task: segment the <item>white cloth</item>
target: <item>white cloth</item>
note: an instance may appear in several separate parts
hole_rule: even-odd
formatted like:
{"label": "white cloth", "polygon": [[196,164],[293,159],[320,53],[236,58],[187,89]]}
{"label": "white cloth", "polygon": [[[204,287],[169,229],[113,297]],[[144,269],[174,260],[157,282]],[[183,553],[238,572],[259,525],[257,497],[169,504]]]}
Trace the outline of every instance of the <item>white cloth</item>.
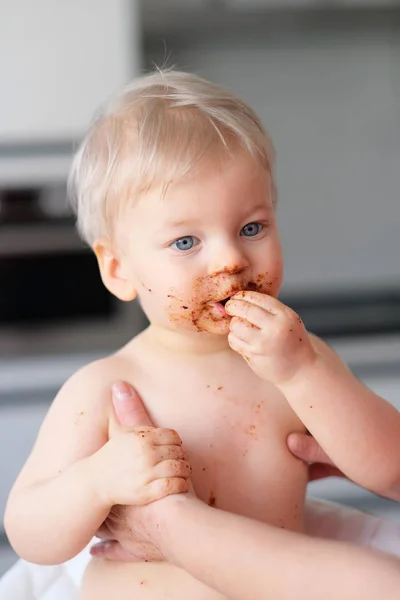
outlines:
{"label": "white cloth", "polygon": [[[351,541],[360,545],[367,546],[393,554],[400,557],[400,524],[385,520],[377,516],[360,512],[356,510],[322,501],[310,501],[307,506],[306,517],[306,527],[314,536]],[[34,565],[19,559],[14,566],[6,573],[0,581],[0,600],[78,600],[78,591],[82,576],[90,557],[89,546],[73,559],[59,566],[44,566]]]}
{"label": "white cloth", "polygon": [[18,560],[0,580],[0,600],[78,600],[78,592],[84,571],[90,559],[89,546],[71,560],[56,566],[44,566],[32,564],[24,560]]}
{"label": "white cloth", "polygon": [[400,557],[400,524],[391,520],[382,518],[374,514],[362,512],[359,510],[324,501],[312,500],[307,503],[306,510],[306,529],[314,536],[351,542],[378,550]]}

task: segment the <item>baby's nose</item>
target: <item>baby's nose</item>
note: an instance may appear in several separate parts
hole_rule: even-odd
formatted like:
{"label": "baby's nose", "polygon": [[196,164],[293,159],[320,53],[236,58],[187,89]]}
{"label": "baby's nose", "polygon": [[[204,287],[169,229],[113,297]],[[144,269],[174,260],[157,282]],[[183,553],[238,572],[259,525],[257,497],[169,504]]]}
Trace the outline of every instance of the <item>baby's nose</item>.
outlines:
{"label": "baby's nose", "polygon": [[230,274],[234,274],[239,273],[246,269],[249,265],[247,258],[240,250],[234,247],[229,247],[223,249],[219,248],[212,257],[209,264],[209,273],[211,277],[217,275],[225,273]]}

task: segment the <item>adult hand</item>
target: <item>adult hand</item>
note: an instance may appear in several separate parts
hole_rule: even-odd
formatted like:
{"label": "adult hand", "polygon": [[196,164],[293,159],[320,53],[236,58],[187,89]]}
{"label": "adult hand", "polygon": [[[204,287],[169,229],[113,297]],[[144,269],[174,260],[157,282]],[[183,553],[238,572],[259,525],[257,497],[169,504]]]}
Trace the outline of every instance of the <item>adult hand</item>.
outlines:
{"label": "adult hand", "polygon": [[288,436],[287,442],[289,449],[293,455],[305,462],[309,463],[309,481],[313,481],[329,477],[346,477],[335,465],[312,436],[304,433],[293,433]]}
{"label": "adult hand", "polygon": [[[125,561],[156,561],[163,560],[163,556],[154,545],[132,530],[131,523],[138,527],[141,522],[146,519],[146,515],[152,511],[145,506],[119,506],[114,506],[100,530],[95,535],[103,540],[91,547],[91,556],[106,558],[110,560]],[[123,382],[115,384],[112,388],[112,399],[115,416],[121,426],[130,427],[153,426],[140,398],[134,388],[128,384]],[[187,491],[189,485],[185,485],[181,491]]]}

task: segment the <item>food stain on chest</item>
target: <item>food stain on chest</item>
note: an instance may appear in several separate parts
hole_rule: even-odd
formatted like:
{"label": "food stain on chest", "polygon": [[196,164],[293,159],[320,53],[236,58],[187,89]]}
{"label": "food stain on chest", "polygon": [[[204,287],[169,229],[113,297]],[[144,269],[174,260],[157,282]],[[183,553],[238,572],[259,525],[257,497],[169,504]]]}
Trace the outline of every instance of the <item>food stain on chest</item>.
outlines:
{"label": "food stain on chest", "polygon": [[216,506],[216,498],[213,491],[211,490],[209,495],[208,504],[209,506],[214,507]]}

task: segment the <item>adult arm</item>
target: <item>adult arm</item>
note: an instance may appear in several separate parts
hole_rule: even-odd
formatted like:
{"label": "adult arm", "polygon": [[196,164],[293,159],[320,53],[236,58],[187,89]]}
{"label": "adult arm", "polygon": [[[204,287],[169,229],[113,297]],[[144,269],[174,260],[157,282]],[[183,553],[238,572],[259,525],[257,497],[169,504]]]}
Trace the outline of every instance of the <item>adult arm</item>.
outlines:
{"label": "adult arm", "polygon": [[233,600],[263,600],[267,598],[321,600],[353,600],[359,598],[365,600],[375,600],[379,597],[396,600],[400,595],[400,564],[396,559],[348,544],[312,538],[276,528],[210,507],[189,495],[170,497],[144,508],[140,532],[158,547],[167,560]]}
{"label": "adult arm", "polygon": [[[398,562],[393,558],[348,544],[317,539],[276,528],[236,515],[221,511],[206,505],[190,494],[173,495],[142,507],[133,506],[124,508],[123,520],[110,520],[107,526],[111,537],[120,541],[125,550],[135,555],[138,547],[126,530],[126,522],[144,540],[155,545],[168,561],[185,570],[193,576],[233,600],[263,600],[267,598],[321,600],[353,600],[357,597],[366,600],[376,600],[379,594],[389,600],[398,599],[400,587],[400,567]],[[131,425],[151,425],[150,421],[137,395],[132,393],[130,403],[126,402],[122,408],[113,404],[119,420],[123,424],[125,413]],[[109,542],[107,546],[100,546],[101,551],[93,554],[109,558],[121,551],[121,545]]]}

